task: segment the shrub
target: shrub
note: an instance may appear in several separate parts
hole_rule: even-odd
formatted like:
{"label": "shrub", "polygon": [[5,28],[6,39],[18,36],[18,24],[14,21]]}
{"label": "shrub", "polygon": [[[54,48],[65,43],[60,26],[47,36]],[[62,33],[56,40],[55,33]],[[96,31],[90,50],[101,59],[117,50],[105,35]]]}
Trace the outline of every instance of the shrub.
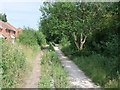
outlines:
{"label": "shrub", "polygon": [[52,42],[50,42],[49,45],[49,50],[53,50],[54,52],[54,47],[53,49],[54,45],[53,47],[54,43]]}
{"label": "shrub", "polygon": [[34,30],[29,28],[25,28],[21,34],[19,36],[17,41],[22,44],[24,45],[33,46],[39,46],[37,45],[42,46],[46,44],[46,40],[45,37],[42,33],[42,32]]}
{"label": "shrub", "polygon": [[44,35],[41,31],[37,31],[35,35],[36,35],[37,43],[41,46],[46,45],[46,40]]}
{"label": "shrub", "polygon": [[118,36],[116,35],[110,35],[108,40],[109,41],[105,42],[104,51],[105,49],[104,54],[107,56],[118,56],[119,53],[118,46],[119,48],[118,44],[119,46],[118,41],[119,43]]}
{"label": "shrub", "polygon": [[21,34],[19,36],[17,41],[22,44],[24,45],[33,46],[38,45],[37,40],[35,34],[36,36],[36,31],[35,30],[27,29],[25,28]]}
{"label": "shrub", "polygon": [[70,44],[70,42],[67,37],[63,37],[60,42],[60,44],[64,47],[71,45]]}

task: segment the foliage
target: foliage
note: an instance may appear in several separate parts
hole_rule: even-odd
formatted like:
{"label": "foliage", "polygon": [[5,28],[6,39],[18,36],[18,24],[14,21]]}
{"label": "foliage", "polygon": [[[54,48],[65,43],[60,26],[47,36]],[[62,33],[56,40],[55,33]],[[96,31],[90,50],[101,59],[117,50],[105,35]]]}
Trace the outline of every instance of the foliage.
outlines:
{"label": "foliage", "polygon": [[35,35],[36,31],[33,30],[28,28],[25,28],[21,34],[20,34],[18,38],[20,43],[24,45],[27,45],[32,46],[37,45],[37,41]]}
{"label": "foliage", "polygon": [[2,44],[2,61],[0,65],[1,67],[2,65],[2,72],[3,70],[2,77],[2,85],[3,85],[2,87],[6,88],[11,87],[15,87],[17,83],[21,80],[20,78],[22,74],[25,70],[26,60],[26,58],[24,54],[23,49],[16,45],[13,45],[11,42],[7,41],[4,40]]}
{"label": "foliage", "polygon": [[24,28],[23,32],[19,35],[18,40],[18,42],[24,45],[27,45],[33,47],[37,46],[38,48],[38,45],[41,46],[46,44],[45,36],[41,33],[43,32],[32,30],[34,29],[28,28]]}
{"label": "foliage", "polygon": [[40,50],[40,48],[36,46],[32,46],[32,47],[24,45],[23,45],[19,43],[12,44],[10,41],[5,40],[4,39],[0,45],[1,48],[2,46],[2,49],[0,53],[2,54],[2,59],[0,63],[0,66],[2,70],[2,86],[0,87],[5,88],[9,88],[13,87],[11,88],[19,87],[19,84],[22,83],[20,82],[25,83],[23,79],[24,76],[30,71],[32,67],[31,68],[34,59],[36,55]]}
{"label": "foliage", "polygon": [[[109,35],[108,39],[105,43],[104,41],[105,46],[103,47],[104,51],[104,55],[109,56],[118,56],[119,52],[118,48],[119,46],[118,41],[119,43],[118,36],[116,35]],[[113,52],[114,51],[116,52]]]}
{"label": "foliage", "polygon": [[[31,68],[31,66],[33,62],[34,61],[32,61],[38,52],[39,50],[40,52],[40,46],[38,45],[42,45],[46,43],[43,40],[44,40],[46,39],[43,36],[42,38],[38,36],[36,35],[41,35],[42,37],[42,33],[39,32],[29,28],[25,28],[25,30],[21,33],[20,34],[18,38],[17,38],[15,43],[13,45],[10,41],[12,40],[2,40],[4,41],[0,43],[0,44],[2,48],[1,53],[2,51],[2,62],[0,64],[0,68],[1,66],[3,71],[2,76],[2,85],[3,83],[2,87],[7,88],[14,87],[18,87],[21,82],[24,83],[23,80],[24,75],[28,73],[28,72]],[[40,40],[42,39],[43,39],[41,42]],[[41,34],[38,34],[39,33]]]}
{"label": "foliage", "polygon": [[54,44],[55,43],[51,42],[49,44],[49,49],[54,51],[54,47],[53,49]]}
{"label": "foliage", "polygon": [[105,2],[97,3],[93,2],[89,3],[81,2],[58,2],[52,3],[46,2],[43,7],[39,8],[42,13],[42,15],[40,25],[41,30],[46,36],[47,41],[55,42],[56,43],[60,43],[63,51],[64,53],[75,61],[77,65],[85,71],[87,75],[91,77],[96,83],[101,85],[103,87],[118,87],[118,83],[120,75],[120,71],[119,67],[120,63],[119,64],[120,56],[120,41],[119,43],[120,37],[120,30],[118,29],[120,26],[119,18],[120,20],[119,11],[120,13],[119,7],[120,3],[118,2]]}
{"label": "foliage", "polygon": [[60,44],[64,47],[71,45],[70,44],[70,42],[66,36],[65,36],[61,39]]}
{"label": "foliage", "polygon": [[58,2],[52,3],[46,2],[43,7],[40,8],[40,12],[41,10],[43,17],[42,15],[40,25],[41,31],[45,34],[47,41],[49,41],[61,44],[63,52],[70,57],[74,57],[71,59],[75,60],[76,64],[78,64],[86,73],[88,75],[97,83],[104,87],[118,87],[118,83],[120,71],[119,67],[120,63],[120,52],[119,48],[120,44],[119,42],[120,38],[120,30],[118,29],[120,26],[119,18],[120,20],[119,11],[120,13],[119,7],[120,3],[118,2],[107,2],[97,3],[93,2],[89,3],[81,2]]}
{"label": "foliage", "polygon": [[78,64],[78,67],[84,71],[86,75],[90,77],[92,80],[94,82],[104,88],[115,88],[119,87],[120,79],[119,80],[120,75],[119,71],[120,71],[118,63],[119,59],[118,57],[106,57],[101,55],[94,52],[91,54],[87,56],[86,57],[86,53],[82,53],[81,57],[80,55],[77,55],[77,53],[73,54],[71,53],[74,52],[70,47],[67,48],[62,48],[62,50],[65,54],[66,55],[72,60],[74,61],[77,66]]}
{"label": "foliage", "polygon": [[[2,59],[2,38],[0,38],[0,81],[2,81],[2,65],[1,67]],[[2,86],[2,82],[0,82],[0,90]]]}
{"label": "foliage", "polygon": [[36,34],[35,34],[37,39],[37,43],[41,46],[46,45],[46,40],[44,35],[41,31],[37,31]]}
{"label": "foliage", "polygon": [[3,22],[7,22],[7,18],[6,14],[1,14],[0,12],[0,20],[5,21]]}
{"label": "foliage", "polygon": [[41,80],[39,82],[39,87],[42,88],[63,88],[70,87],[68,81],[67,77],[67,73],[65,71],[62,67],[60,62],[55,52],[51,50],[50,51],[46,51],[43,53],[45,53],[42,58],[41,65],[42,70],[41,68],[41,73],[42,77],[41,75]]}
{"label": "foliage", "polygon": [[[78,49],[82,49],[85,42],[86,42],[86,38],[90,35],[92,35],[92,32],[97,30],[101,28],[101,22],[110,18],[111,16],[111,12],[109,13],[109,10],[107,13],[107,9],[109,9],[109,7],[115,5],[112,3],[83,3],[73,2],[75,3],[67,2],[66,3],[60,2],[56,2],[54,3],[45,3],[43,7],[40,8],[41,13],[42,11],[43,17],[41,18],[40,27],[41,29],[42,27],[42,32],[48,37],[46,37],[48,41],[53,41],[57,43],[63,38],[61,37],[67,36],[70,42]],[[102,19],[105,18],[107,17],[107,19]],[[110,16],[109,18],[108,15]]]}

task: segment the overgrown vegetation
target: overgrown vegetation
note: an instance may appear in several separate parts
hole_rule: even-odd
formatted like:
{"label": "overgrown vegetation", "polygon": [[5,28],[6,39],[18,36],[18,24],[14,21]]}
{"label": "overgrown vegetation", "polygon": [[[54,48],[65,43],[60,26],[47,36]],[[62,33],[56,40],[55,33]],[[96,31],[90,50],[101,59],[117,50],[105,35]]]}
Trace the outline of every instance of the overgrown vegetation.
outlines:
{"label": "overgrown vegetation", "polygon": [[119,13],[120,13],[119,7],[120,3],[118,2],[97,3],[93,2],[89,3],[81,2],[65,2],[67,3],[60,2],[50,3],[46,2],[48,3],[44,3],[44,5],[40,10],[42,13],[43,17],[41,17],[41,23],[40,21],[41,30],[46,36],[47,41],[50,41],[61,44],[61,48],[63,52],[77,64],[88,76],[92,78],[92,80],[98,84],[102,87],[116,87],[114,88],[120,87],[119,82],[120,84],[120,47],[119,49],[120,43],[119,44],[120,37],[120,33],[119,29],[120,25],[119,19],[120,19]]}
{"label": "overgrown vegetation", "polygon": [[46,44],[45,36],[42,34],[42,32],[34,30],[30,28],[24,28],[23,32],[19,35],[18,40],[18,42],[24,45],[27,45],[32,47],[35,46],[39,46],[37,45],[41,46]]}
{"label": "overgrown vegetation", "polygon": [[4,40],[2,44],[2,60],[1,64],[3,73],[2,74],[2,87],[4,88],[15,87],[15,86],[21,79],[21,74],[22,76],[25,71],[26,61],[26,56],[25,56],[22,48],[16,45],[13,45],[11,42],[7,41]]}
{"label": "overgrown vegetation", "polygon": [[[36,31],[30,28],[25,28],[20,34],[17,38],[14,44],[10,41],[12,40],[4,40],[0,43],[0,47],[2,47],[2,49],[0,53],[1,53],[2,57],[1,57],[2,59],[0,65],[0,66],[2,70],[2,86],[0,87],[4,88],[19,87],[19,85],[21,82],[24,83],[23,79],[25,75],[29,72],[32,67],[31,68],[34,59],[36,55],[37,55],[40,50],[41,45],[47,44],[46,43],[44,36],[41,32]],[[39,36],[40,34],[41,36],[41,37]]]}
{"label": "overgrown vegetation", "polygon": [[[97,53],[88,51],[79,52],[79,53],[74,51],[73,49],[66,47],[67,48],[62,48],[62,50],[65,54],[66,55],[77,64],[80,68],[81,69],[85,72],[85,74],[91,78],[97,85],[99,85],[104,88],[115,88],[119,87],[120,79],[120,75],[118,70],[119,68],[119,63],[118,65],[119,60],[118,57],[107,57]],[[91,53],[93,54],[90,54]]]}
{"label": "overgrown vegetation", "polygon": [[69,82],[67,78],[67,73],[61,65],[61,64],[58,58],[56,53],[52,50],[46,50],[44,53],[43,58],[42,56],[41,67],[41,78],[39,82],[39,87],[42,88],[69,88],[70,86]]}

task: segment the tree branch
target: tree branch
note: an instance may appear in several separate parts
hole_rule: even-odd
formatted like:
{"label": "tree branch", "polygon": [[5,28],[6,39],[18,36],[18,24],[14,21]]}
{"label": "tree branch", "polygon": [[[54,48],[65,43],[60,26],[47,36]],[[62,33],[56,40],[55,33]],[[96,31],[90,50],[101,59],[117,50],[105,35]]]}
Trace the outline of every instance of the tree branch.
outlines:
{"label": "tree branch", "polygon": [[85,43],[87,36],[85,35],[83,42],[84,43]]}
{"label": "tree branch", "polygon": [[81,39],[80,39],[82,43],[83,38],[83,34],[81,32]]}
{"label": "tree branch", "polygon": [[79,50],[79,46],[77,42],[77,38],[75,32],[73,32],[74,40],[74,42],[78,50]]}

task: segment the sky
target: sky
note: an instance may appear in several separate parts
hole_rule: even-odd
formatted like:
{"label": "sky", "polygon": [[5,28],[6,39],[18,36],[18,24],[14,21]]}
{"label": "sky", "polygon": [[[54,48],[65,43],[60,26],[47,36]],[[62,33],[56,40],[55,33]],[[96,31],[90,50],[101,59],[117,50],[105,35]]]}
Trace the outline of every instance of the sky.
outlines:
{"label": "sky", "polygon": [[[5,13],[7,15],[7,19],[9,23],[13,25],[13,26],[17,28],[19,27],[23,28],[25,25],[25,27],[29,27],[34,29],[36,30],[38,29],[38,25],[41,15],[42,15],[40,11],[39,10],[40,6],[43,6],[43,2],[46,1],[53,2],[56,0],[0,0],[0,13]],[[61,0],[59,1],[63,1],[65,0]],[[116,0],[118,1],[120,0]]]}
{"label": "sky", "polygon": [[40,11],[39,10],[40,6],[43,6],[43,3],[39,1],[40,2],[36,2],[29,0],[31,1],[23,2],[22,1],[20,2],[17,1],[7,2],[7,0],[6,1],[0,2],[0,13],[5,13],[7,15],[7,19],[10,24],[17,28],[19,27],[23,28],[24,26],[27,27],[34,28],[32,29],[38,30],[38,25],[41,15],[42,15]]}

